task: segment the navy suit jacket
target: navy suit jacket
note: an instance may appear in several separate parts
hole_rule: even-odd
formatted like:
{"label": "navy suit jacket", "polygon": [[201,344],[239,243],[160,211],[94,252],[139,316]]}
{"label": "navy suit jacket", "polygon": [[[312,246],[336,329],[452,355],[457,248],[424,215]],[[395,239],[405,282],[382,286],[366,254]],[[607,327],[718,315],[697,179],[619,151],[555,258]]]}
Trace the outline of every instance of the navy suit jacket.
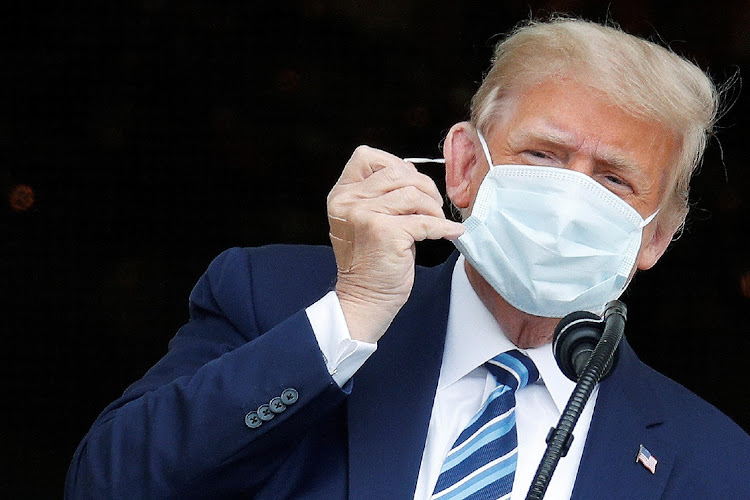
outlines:
{"label": "navy suit jacket", "polygon": [[[67,498],[233,498],[408,499],[413,497],[443,352],[454,258],[435,268],[417,268],[414,291],[371,357],[342,390],[330,377],[304,309],[333,288],[336,272],[332,251],[327,247],[272,246],[254,249],[231,249],[215,259],[190,295],[190,320],[170,342],[168,353],[99,416],[75,453],[66,482]],[[620,361],[612,375],[602,383],[573,494],[575,499],[727,499],[750,498],[750,437],[714,407],[641,363],[626,342],[622,343]],[[244,417],[290,388],[297,390],[298,400],[255,429],[247,426]],[[659,460],[654,475],[634,459],[641,443]]]}

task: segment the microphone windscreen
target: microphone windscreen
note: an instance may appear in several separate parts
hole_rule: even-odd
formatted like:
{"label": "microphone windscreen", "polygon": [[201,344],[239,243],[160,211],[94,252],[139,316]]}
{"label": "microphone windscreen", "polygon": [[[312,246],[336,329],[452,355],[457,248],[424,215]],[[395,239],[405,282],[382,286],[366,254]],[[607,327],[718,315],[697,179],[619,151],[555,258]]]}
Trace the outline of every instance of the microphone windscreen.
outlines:
{"label": "microphone windscreen", "polygon": [[562,318],[555,329],[553,337],[553,350],[554,356],[561,370],[570,380],[577,382],[588,360],[603,332],[605,322],[597,315],[587,311],[575,311]]}

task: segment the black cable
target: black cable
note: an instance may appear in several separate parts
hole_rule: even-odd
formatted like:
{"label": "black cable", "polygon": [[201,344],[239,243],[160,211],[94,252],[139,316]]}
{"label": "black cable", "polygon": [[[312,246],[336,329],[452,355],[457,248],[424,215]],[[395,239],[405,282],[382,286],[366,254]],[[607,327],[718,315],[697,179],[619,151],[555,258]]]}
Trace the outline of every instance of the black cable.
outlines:
{"label": "black cable", "polygon": [[594,388],[611,362],[623,334],[626,318],[626,306],[621,302],[616,300],[610,302],[606,305],[604,314],[605,324],[604,331],[579,379],[577,384],[570,397],[556,427],[552,428],[547,438],[547,447],[538,468],[526,498],[528,500],[541,500],[544,495],[556,467],[561,457],[566,455],[572,441],[572,431],[582,412]]}

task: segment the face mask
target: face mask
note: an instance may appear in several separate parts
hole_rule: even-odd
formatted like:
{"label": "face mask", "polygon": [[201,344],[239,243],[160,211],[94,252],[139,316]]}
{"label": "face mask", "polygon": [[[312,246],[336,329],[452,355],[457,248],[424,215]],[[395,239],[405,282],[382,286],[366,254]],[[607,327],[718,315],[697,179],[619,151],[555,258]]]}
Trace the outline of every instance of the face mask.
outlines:
{"label": "face mask", "polygon": [[628,283],[641,245],[642,229],[655,217],[656,213],[644,220],[635,209],[587,175],[571,170],[546,166],[512,165],[494,166],[485,140],[480,133],[479,138],[491,168],[481,184],[469,218],[464,223],[467,231],[453,243],[477,271],[509,304],[526,313],[547,317],[562,317],[571,312],[582,310],[601,313],[606,303],[619,297]]}

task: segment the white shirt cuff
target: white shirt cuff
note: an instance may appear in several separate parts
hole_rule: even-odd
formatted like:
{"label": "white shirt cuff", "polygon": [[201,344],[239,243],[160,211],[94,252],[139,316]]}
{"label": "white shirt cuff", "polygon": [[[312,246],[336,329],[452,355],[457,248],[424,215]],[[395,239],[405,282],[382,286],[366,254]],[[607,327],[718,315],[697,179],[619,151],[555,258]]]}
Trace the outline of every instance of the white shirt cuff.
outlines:
{"label": "white shirt cuff", "polygon": [[326,362],[327,368],[332,377],[341,388],[377,349],[377,344],[355,340],[351,338],[339,300],[335,292],[331,291],[322,298],[307,308],[306,313]]}

